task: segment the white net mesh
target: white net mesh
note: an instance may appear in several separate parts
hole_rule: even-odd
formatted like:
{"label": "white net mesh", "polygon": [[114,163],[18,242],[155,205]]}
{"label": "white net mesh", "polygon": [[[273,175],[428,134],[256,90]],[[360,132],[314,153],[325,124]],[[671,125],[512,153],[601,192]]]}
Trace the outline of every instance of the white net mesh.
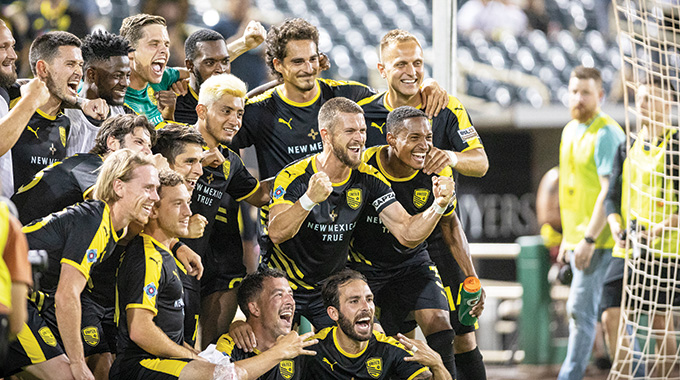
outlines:
{"label": "white net mesh", "polygon": [[680,60],[680,2],[676,0],[631,1],[627,0],[614,0],[626,88],[626,130],[628,137],[628,159],[623,168],[622,204],[623,228],[627,230],[626,251],[623,294],[617,353],[609,379],[680,379],[680,355],[678,351],[680,305],[680,273],[678,256],[680,241],[678,231],[678,150],[677,137],[678,105],[677,94]]}

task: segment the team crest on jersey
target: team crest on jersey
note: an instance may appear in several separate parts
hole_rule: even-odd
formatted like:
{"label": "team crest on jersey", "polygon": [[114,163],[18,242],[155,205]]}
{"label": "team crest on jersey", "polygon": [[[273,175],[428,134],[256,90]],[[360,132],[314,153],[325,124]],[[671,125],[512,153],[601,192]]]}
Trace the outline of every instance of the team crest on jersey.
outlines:
{"label": "team crest on jersey", "polygon": [[149,283],[144,287],[144,291],[146,295],[150,298],[156,297],[157,289],[154,283]]}
{"label": "team crest on jersey", "polygon": [[93,263],[96,261],[97,257],[97,249],[88,249],[86,253],[87,261],[87,262],[92,263]]}
{"label": "team crest on jersey", "polygon": [[430,191],[426,189],[421,188],[419,189],[415,189],[413,193],[413,203],[417,208],[421,208],[422,207],[426,204],[429,197]]}
{"label": "team crest on jersey", "polygon": [[278,199],[282,197],[285,193],[285,191],[282,186],[278,186],[275,190],[273,194],[273,198],[276,199]]}
{"label": "team crest on jersey", "polygon": [[156,98],[154,89],[150,86],[147,89],[148,98],[149,98],[154,105],[157,105],[157,100]]}
{"label": "team crest on jersey", "polygon": [[473,139],[478,137],[478,135],[474,127],[472,126],[465,129],[461,130],[458,131],[458,133],[461,138],[463,142],[467,142]]}
{"label": "team crest on jersey", "polygon": [[290,360],[285,360],[279,363],[279,370],[282,377],[286,379],[291,379],[293,376],[295,371],[294,362]]}
{"label": "team crest on jersey", "polygon": [[54,335],[51,330],[47,327],[43,327],[38,330],[38,332],[44,342],[48,345],[54,347],[56,347],[57,343],[57,341]]}
{"label": "team crest on jersey", "polygon": [[66,141],[67,137],[66,135],[66,131],[65,127],[61,126],[59,128],[60,140],[63,146],[66,147]]}
{"label": "team crest on jersey", "polygon": [[100,338],[99,333],[96,327],[90,326],[82,329],[82,335],[85,342],[92,347],[97,346],[100,341]]}
{"label": "team crest on jersey", "polygon": [[355,210],[359,208],[361,206],[362,200],[362,193],[361,189],[359,189],[354,188],[348,190],[346,195],[347,199],[347,203],[351,208]]}
{"label": "team crest on jersey", "polygon": [[379,378],[382,372],[382,359],[380,358],[371,358],[366,361],[366,364],[367,370],[370,376],[374,378]]}

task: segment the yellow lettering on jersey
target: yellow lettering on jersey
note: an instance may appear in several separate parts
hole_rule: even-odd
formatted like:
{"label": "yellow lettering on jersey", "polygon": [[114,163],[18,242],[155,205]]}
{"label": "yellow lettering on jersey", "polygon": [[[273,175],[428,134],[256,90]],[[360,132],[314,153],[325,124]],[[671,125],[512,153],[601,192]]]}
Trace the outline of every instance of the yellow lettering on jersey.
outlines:
{"label": "yellow lettering on jersey", "polygon": [[84,340],[88,345],[93,346],[97,346],[100,340],[99,334],[97,328],[92,326],[90,326],[82,329],[82,335]]}
{"label": "yellow lettering on jersey", "polygon": [[366,361],[366,363],[367,371],[371,377],[376,378],[376,379],[380,377],[382,370],[382,359],[380,358],[371,358]]}
{"label": "yellow lettering on jersey", "polygon": [[359,208],[361,206],[362,200],[362,193],[361,189],[353,188],[354,189],[349,189],[347,192],[347,203],[351,208],[355,210]]}
{"label": "yellow lettering on jersey", "polygon": [[279,369],[281,376],[285,378],[286,379],[290,379],[293,377],[295,370],[294,366],[294,362],[290,360],[283,360],[279,365]]}
{"label": "yellow lettering on jersey", "polygon": [[422,207],[426,204],[429,197],[430,191],[426,189],[420,188],[419,189],[415,189],[413,195],[413,203],[417,208],[421,208]]}
{"label": "yellow lettering on jersey", "polygon": [[291,118],[287,121],[282,118],[280,118],[279,117],[278,122],[282,123],[286,125],[292,130],[292,127],[290,123],[292,120],[292,118]]}
{"label": "yellow lettering on jersey", "polygon": [[385,123],[383,123],[380,125],[374,122],[371,122],[371,126],[376,128],[379,129],[380,133],[383,134],[383,128],[385,125]]}

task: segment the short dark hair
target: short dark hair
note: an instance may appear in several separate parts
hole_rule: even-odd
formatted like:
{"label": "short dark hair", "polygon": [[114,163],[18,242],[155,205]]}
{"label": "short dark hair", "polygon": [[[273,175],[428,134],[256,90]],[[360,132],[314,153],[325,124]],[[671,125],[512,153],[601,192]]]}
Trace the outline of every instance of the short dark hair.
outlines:
{"label": "short dark hair", "polygon": [[152,150],[154,154],[159,153],[167,159],[169,163],[174,165],[176,157],[185,151],[185,146],[192,143],[202,146],[206,144],[200,132],[194,127],[186,125],[174,124],[169,124],[157,131],[157,140]]}
{"label": "short dark hair", "polygon": [[340,309],[339,288],[351,281],[356,280],[360,280],[367,283],[366,277],[359,272],[348,268],[346,268],[327,278],[323,284],[322,289],[322,297],[325,308],[332,306],[339,310]]}
{"label": "short dark hair", "polygon": [[246,275],[242,281],[237,291],[237,299],[240,309],[248,319],[250,313],[248,304],[258,298],[262,292],[264,280],[268,278],[287,278],[286,274],[282,271],[278,269],[266,267],[264,267],[257,270],[256,272]]}
{"label": "short dark hair", "polygon": [[185,56],[187,60],[192,61],[196,58],[197,50],[197,46],[199,42],[212,41],[216,41],[225,40],[223,36],[219,33],[213,30],[203,28],[205,29],[200,29],[193,33],[186,39],[184,47],[185,52]]}
{"label": "short dark hair", "polygon": [[409,106],[402,106],[395,109],[388,114],[386,121],[386,133],[391,133],[395,135],[399,134],[405,127],[404,120],[412,118],[425,118],[427,121],[427,115],[422,111],[416,108]]}
{"label": "short dark hair", "polygon": [[159,197],[163,187],[172,187],[185,183],[181,175],[174,171],[169,169],[164,169],[159,172],[159,178],[160,186],[158,190]]}
{"label": "short dark hair", "polygon": [[148,25],[157,24],[167,26],[166,20],[160,16],[145,14],[138,14],[125,18],[123,21],[119,33],[130,42],[133,48],[136,48],[138,41],[143,37],[142,29]]}
{"label": "short dark hair", "polygon": [[340,113],[363,114],[364,112],[362,108],[358,104],[351,100],[343,97],[335,97],[325,102],[321,107],[318,114],[318,123],[319,129],[326,129],[330,132],[333,132],[335,124]]}
{"label": "short dark hair", "polygon": [[301,18],[286,19],[280,26],[272,26],[266,37],[267,46],[266,49],[266,61],[272,73],[281,80],[283,75],[275,70],[273,62],[274,58],[283,61],[286,55],[286,48],[289,41],[306,40],[312,40],[315,44],[318,51],[319,37],[318,29],[307,21]]}
{"label": "short dark hair", "polygon": [[112,57],[123,56],[127,56],[129,52],[133,51],[128,40],[123,37],[104,30],[97,30],[85,36],[83,39],[81,48],[84,62],[84,68],[87,69],[92,63],[105,61]]}
{"label": "short dark hair", "polygon": [[600,72],[597,68],[591,67],[586,67],[581,65],[574,68],[570,76],[583,80],[584,79],[593,79],[600,88],[602,85],[602,77]]}
{"label": "short dark hair", "polygon": [[56,57],[59,52],[59,48],[63,46],[72,46],[80,48],[81,46],[81,40],[71,33],[62,31],[53,31],[44,34],[36,38],[31,44],[29,52],[29,60],[32,72],[37,76],[36,65],[39,60],[42,60],[49,63]]}
{"label": "short dark hair", "polygon": [[103,155],[108,152],[107,140],[111,135],[117,140],[122,143],[126,135],[132,133],[135,129],[140,127],[145,129],[149,134],[152,146],[155,144],[156,136],[156,131],[153,124],[150,123],[146,117],[142,115],[126,114],[111,117],[105,120],[101,125],[95,139],[95,144],[90,153]]}

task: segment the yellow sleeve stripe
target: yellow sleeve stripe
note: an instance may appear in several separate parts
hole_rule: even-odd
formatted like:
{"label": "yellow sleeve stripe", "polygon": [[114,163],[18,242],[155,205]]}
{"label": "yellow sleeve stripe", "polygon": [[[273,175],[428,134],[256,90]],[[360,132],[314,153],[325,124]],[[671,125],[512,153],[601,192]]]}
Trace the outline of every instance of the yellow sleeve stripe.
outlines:
{"label": "yellow sleeve stripe", "polygon": [[127,304],[125,308],[127,310],[132,308],[133,309],[145,309],[150,311],[153,312],[154,316],[156,316],[158,311],[157,310],[157,309],[144,304],[130,303],[132,304]]}
{"label": "yellow sleeve stripe", "polygon": [[250,197],[251,196],[259,189],[260,185],[259,180],[256,185],[249,193],[244,196],[235,200],[238,202],[240,202]]}
{"label": "yellow sleeve stripe", "polygon": [[428,367],[424,367],[422,368],[421,368],[412,374],[407,380],[411,380],[417,376],[418,375],[424,372],[429,370],[429,368]]}
{"label": "yellow sleeve stripe", "polygon": [[294,205],[295,202],[293,202],[283,199],[283,197],[279,198],[281,199],[277,199],[272,202],[271,206],[282,204],[285,204]]}
{"label": "yellow sleeve stripe", "polygon": [[360,86],[368,88],[368,86],[359,82],[353,81],[336,80],[324,78],[319,78],[316,80],[318,80],[327,84],[330,86],[336,86],[351,85]]}
{"label": "yellow sleeve stripe", "polygon": [[362,156],[362,160],[365,164],[366,163],[375,155],[379,152],[382,147],[383,146],[374,146],[368,148],[363,152]]}
{"label": "yellow sleeve stripe", "polygon": [[356,103],[360,106],[362,106],[370,103],[384,94],[384,92],[382,92],[360,100]]}
{"label": "yellow sleeve stripe", "polygon": [[232,338],[228,334],[223,334],[218,340],[216,344],[216,350],[228,355],[231,356],[232,353],[235,346],[235,344]]}
{"label": "yellow sleeve stripe", "polygon": [[378,170],[371,166],[362,162],[359,166],[357,170],[360,172],[362,172],[376,177],[385,183],[386,185],[391,187],[391,184],[383,174],[378,171]]}
{"label": "yellow sleeve stripe", "polygon": [[[162,255],[159,253],[154,245],[151,237],[147,235],[142,235],[144,240],[145,268],[144,289],[142,289],[142,304],[151,309],[156,309],[156,304],[158,288],[160,280],[163,262]],[[152,296],[147,295],[146,287],[153,284],[156,287],[155,292]]]}
{"label": "yellow sleeve stripe", "polygon": [[274,181],[273,187],[275,190],[281,187],[286,191],[290,183],[298,177],[304,174],[311,161],[315,159],[317,155],[313,155],[295,163],[281,170],[277,175]]}
{"label": "yellow sleeve stripe", "polygon": [[[46,358],[43,352],[37,339],[30,329],[26,323],[24,323],[22,328],[18,334],[17,338],[20,344],[31,361],[32,364],[36,364],[41,363],[46,361]],[[50,330],[48,335],[54,338],[54,337]],[[43,327],[43,329],[50,329],[47,327]],[[54,342],[56,345],[56,340]]]}
{"label": "yellow sleeve stripe", "polygon": [[83,267],[82,265],[75,262],[69,259],[64,258],[59,262],[62,264],[67,264],[72,266],[81,272],[88,282],[90,278],[89,273],[89,267]]}
{"label": "yellow sleeve stripe", "polygon": [[146,359],[139,361],[140,365],[150,370],[155,372],[159,372],[171,375],[179,378],[180,374],[185,366],[189,363],[181,360],[165,359]]}
{"label": "yellow sleeve stripe", "polygon": [[53,213],[40,220],[26,226],[22,227],[22,231],[24,234],[28,234],[32,232],[36,231],[43,227],[49,222],[52,217]]}

